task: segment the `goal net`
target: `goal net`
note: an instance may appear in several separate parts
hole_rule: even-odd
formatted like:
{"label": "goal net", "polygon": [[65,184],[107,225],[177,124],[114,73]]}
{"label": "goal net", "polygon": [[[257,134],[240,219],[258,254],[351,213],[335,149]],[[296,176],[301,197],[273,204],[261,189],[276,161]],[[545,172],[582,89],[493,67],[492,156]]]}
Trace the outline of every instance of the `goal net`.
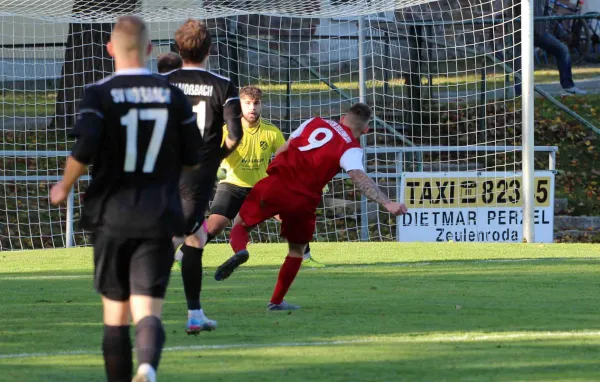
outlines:
{"label": "goal net", "polygon": [[[66,245],[68,208],[49,205],[48,187],[59,178],[73,140],[68,136],[85,86],[110,74],[114,67],[104,48],[117,15],[135,13],[148,22],[154,47],[150,68],[156,72],[156,56],[172,50],[174,31],[189,17],[205,19],[214,37],[209,69],[231,78],[239,87],[253,83],[263,90],[263,117],[275,124],[287,135],[303,121],[314,116],[336,119],[353,103],[362,100],[372,106],[375,115],[370,133],[363,139],[366,169],[393,201],[400,197],[400,173],[408,172],[484,171],[489,172],[515,172],[521,170],[521,152],[509,146],[521,145],[519,86],[511,68],[519,72],[519,2],[482,0],[433,1],[415,0],[312,0],[302,1],[166,0],[120,0],[70,1],[26,0],[19,2],[0,0],[1,89],[0,108],[0,250],[60,247]],[[315,241],[398,240],[397,220],[361,196],[342,172],[329,185],[317,213]],[[74,188],[73,201],[74,245],[90,244],[89,236],[79,229],[78,222],[88,177],[84,177]],[[253,234],[253,241],[278,241],[278,222],[269,220]],[[484,151],[449,151],[442,147],[472,148],[476,145],[491,148]]]}

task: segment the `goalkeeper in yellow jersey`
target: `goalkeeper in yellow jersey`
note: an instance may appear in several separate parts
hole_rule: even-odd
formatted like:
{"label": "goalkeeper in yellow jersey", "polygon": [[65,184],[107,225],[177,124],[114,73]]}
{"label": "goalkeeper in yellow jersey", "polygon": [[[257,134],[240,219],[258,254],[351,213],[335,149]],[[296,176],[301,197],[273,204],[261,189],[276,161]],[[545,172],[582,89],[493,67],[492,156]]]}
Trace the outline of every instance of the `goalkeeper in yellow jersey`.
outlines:
{"label": "goalkeeper in yellow jersey", "polygon": [[[286,143],[282,133],[276,126],[261,118],[262,104],[262,92],[257,86],[245,86],[239,92],[242,109],[242,124],[244,133],[241,143],[231,155],[222,161],[218,176],[220,180],[215,195],[211,204],[211,214],[208,219],[207,224],[209,241],[224,231],[240,210],[241,206],[251,189],[258,181],[267,176],[266,170],[271,159],[279,147]],[[307,245],[304,261],[307,265],[318,267],[323,265],[313,260],[310,254],[310,250]],[[227,131],[224,127],[224,137],[228,136]]]}

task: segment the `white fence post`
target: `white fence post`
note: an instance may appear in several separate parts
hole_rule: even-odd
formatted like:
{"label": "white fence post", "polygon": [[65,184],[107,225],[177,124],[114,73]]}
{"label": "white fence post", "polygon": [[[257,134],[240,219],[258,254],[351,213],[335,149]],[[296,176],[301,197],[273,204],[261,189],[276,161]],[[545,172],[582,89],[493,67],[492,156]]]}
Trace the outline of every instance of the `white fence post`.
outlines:
{"label": "white fence post", "polygon": [[74,201],[74,190],[75,189],[71,188],[67,200],[67,205],[66,228],[66,238],[65,242],[67,248],[73,247],[73,223]]}
{"label": "white fence post", "polygon": [[533,11],[533,0],[521,0],[521,42],[522,78],[522,129],[523,193],[523,238],[529,243],[535,242],[534,207],[535,197],[534,183],[535,181],[534,174],[534,93],[533,89],[534,83],[534,55],[533,34],[534,30]]}
{"label": "white fence post", "polygon": [[[366,58],[364,50],[365,40],[365,20],[364,16],[360,16],[358,22],[358,44],[359,84],[359,102],[366,103]],[[360,223],[360,239],[363,241],[369,241],[368,217],[367,210],[368,202],[366,197],[361,194],[361,199],[360,204],[361,208]],[[361,138],[361,146],[366,147],[366,138],[363,134]],[[366,151],[363,160],[366,171],[367,159]]]}

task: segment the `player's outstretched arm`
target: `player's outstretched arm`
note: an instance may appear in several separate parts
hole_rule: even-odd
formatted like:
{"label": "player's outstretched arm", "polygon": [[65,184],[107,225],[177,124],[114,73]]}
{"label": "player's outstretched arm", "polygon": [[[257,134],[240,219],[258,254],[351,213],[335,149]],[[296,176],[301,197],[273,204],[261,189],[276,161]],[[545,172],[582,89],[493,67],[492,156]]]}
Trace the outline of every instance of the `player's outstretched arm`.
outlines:
{"label": "player's outstretched arm", "polygon": [[364,172],[360,170],[352,170],[347,173],[356,187],[364,196],[376,202],[381,205],[384,205],[391,202],[389,198],[384,194],[370,177]]}
{"label": "player's outstretched arm", "polygon": [[404,204],[393,202],[388,198],[368,175],[363,170],[351,170],[347,172],[356,187],[365,197],[376,202],[385,208],[389,212],[395,215],[403,214],[407,212],[406,206]]}

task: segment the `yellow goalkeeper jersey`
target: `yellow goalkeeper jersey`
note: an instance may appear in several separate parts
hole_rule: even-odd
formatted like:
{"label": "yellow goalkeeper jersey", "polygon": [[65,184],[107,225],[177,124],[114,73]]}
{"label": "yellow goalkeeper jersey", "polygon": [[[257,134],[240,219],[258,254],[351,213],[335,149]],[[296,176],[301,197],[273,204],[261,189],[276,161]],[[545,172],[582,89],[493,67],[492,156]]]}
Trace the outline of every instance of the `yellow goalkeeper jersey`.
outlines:
{"label": "yellow goalkeeper jersey", "polygon": [[[253,187],[258,181],[267,176],[266,171],[271,158],[279,148],[285,143],[285,139],[282,133],[276,126],[261,118],[258,128],[243,128],[244,133],[240,144],[232,154],[222,161],[221,166],[227,171],[226,176],[221,182],[232,184],[241,187]],[[224,140],[228,133],[225,125],[223,128],[223,138]]]}

